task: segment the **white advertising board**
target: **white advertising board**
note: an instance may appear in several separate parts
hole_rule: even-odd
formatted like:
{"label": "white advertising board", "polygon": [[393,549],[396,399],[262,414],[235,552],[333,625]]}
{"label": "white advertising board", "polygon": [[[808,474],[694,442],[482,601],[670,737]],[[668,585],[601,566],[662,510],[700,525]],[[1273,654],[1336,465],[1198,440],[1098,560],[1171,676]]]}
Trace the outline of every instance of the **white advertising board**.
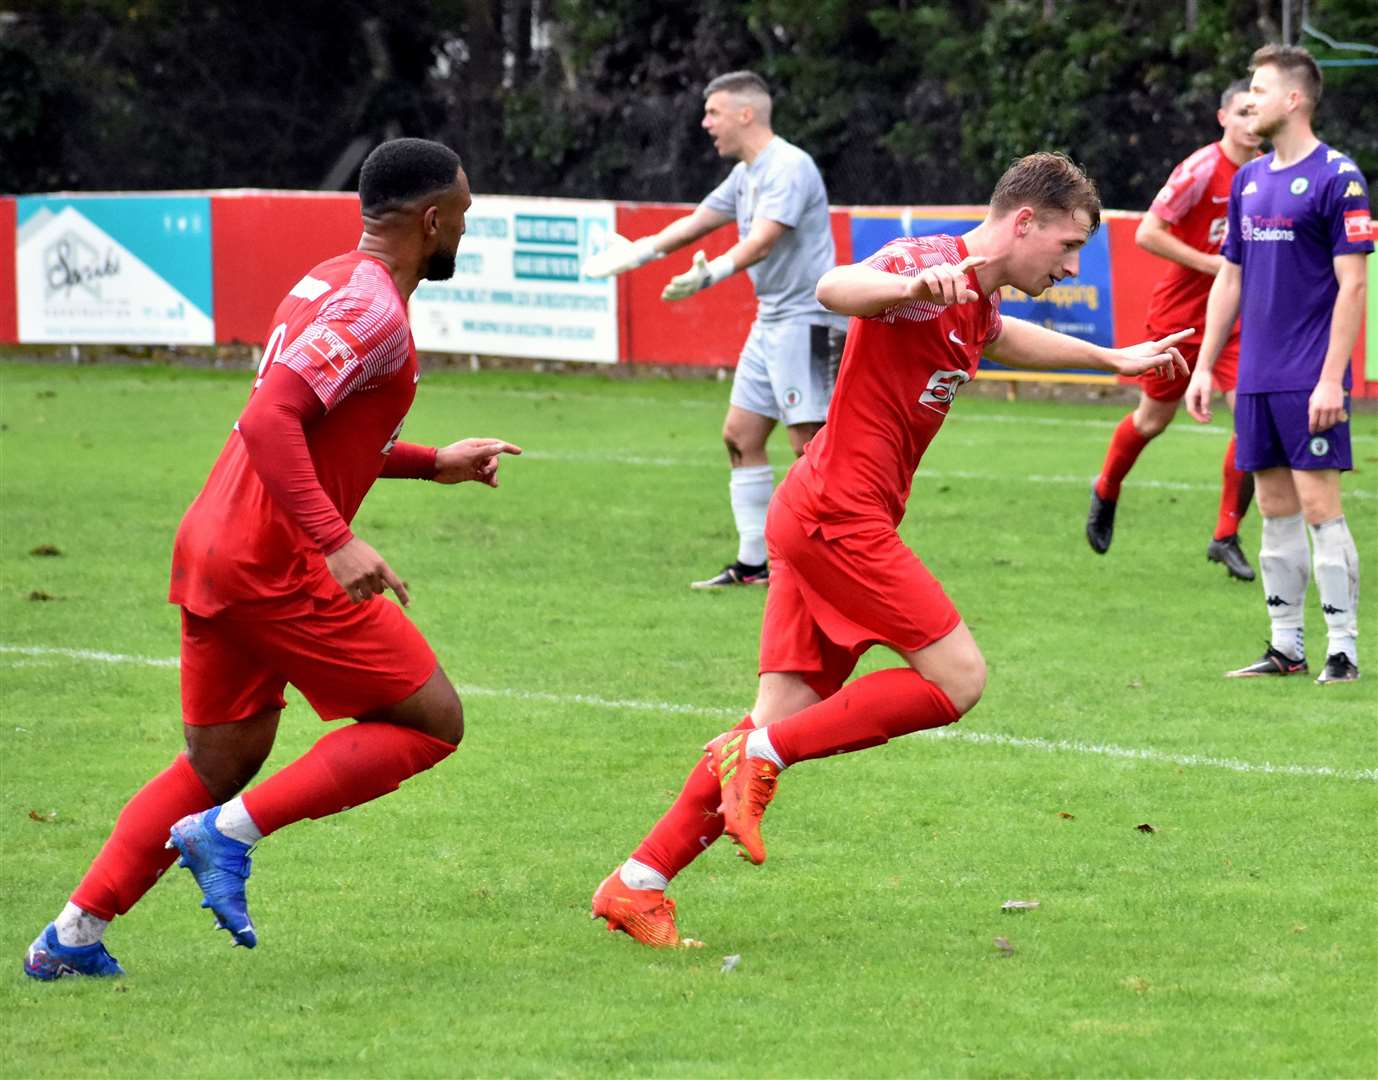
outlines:
{"label": "white advertising board", "polygon": [[210,199],[203,196],[21,196],[17,201],[16,265],[19,341],[38,343],[88,343],[213,344]]}
{"label": "white advertising board", "polygon": [[422,282],[411,299],[411,326],[418,350],[611,363],[619,359],[616,279],[594,280],[581,277],[580,268],[587,255],[606,246],[606,237],[614,231],[615,208],[612,202],[476,195],[466,218],[466,232],[460,244],[455,275],[446,282]]}

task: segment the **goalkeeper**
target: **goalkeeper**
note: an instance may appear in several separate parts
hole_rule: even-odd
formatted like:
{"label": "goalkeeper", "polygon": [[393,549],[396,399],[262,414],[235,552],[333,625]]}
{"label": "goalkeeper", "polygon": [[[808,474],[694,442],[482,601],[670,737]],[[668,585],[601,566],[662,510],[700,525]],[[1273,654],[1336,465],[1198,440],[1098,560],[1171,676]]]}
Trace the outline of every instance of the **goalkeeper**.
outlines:
{"label": "goalkeeper", "polygon": [[764,522],[774,485],[765,445],[772,430],[783,420],[796,457],[824,423],[844,337],[846,320],[825,310],[814,297],[815,284],[836,262],[825,185],[811,156],[771,131],[771,98],[763,79],[750,71],[721,74],[706,86],[703,124],[720,156],[738,159],[730,174],[694,211],[655,234],[634,241],[615,235],[607,248],[587,259],[582,273],[599,279],[635,269],[693,242],[735,219],[740,239],[726,253],[710,261],[699,250],[689,271],[671,278],[661,296],[666,301],[682,300],[745,269],[757,295],[757,312],[736,368],[723,434],[731,466],[729,494],[739,540],[736,556],[719,574],[690,583],[693,588],[708,589],[768,583]]}

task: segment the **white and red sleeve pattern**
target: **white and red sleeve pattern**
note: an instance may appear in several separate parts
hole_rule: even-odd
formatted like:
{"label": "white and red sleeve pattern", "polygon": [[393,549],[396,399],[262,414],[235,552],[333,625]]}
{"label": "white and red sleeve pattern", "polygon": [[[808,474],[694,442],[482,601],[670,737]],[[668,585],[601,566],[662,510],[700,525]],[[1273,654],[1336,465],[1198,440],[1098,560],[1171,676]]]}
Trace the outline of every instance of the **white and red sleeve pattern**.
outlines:
{"label": "white and red sleeve pattern", "polygon": [[1177,224],[1197,205],[1203,196],[1215,171],[1219,157],[1218,144],[1211,144],[1198,150],[1176,166],[1165,184],[1155,197],[1150,207],[1150,211],[1168,224]]}
{"label": "white and red sleeve pattern", "polygon": [[[908,238],[892,241],[867,260],[866,265],[890,273],[906,277],[916,277],[926,268],[939,265],[961,263],[961,256],[954,238],[942,235],[928,237]],[[941,317],[946,306],[917,300],[900,304],[872,318],[892,324],[899,319],[921,322]]]}
{"label": "white and red sleeve pattern", "polygon": [[406,312],[395,286],[383,267],[369,258],[357,264],[347,283],[331,293],[306,328],[286,347],[277,362],[285,365],[307,382],[328,412],[353,391],[386,381],[405,365],[409,358],[410,335]]}

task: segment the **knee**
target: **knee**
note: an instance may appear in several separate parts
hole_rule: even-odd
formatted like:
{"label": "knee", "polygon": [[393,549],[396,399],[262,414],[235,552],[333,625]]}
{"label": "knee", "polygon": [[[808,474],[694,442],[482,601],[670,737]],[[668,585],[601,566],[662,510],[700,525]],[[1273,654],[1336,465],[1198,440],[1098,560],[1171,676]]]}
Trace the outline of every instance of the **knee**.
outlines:
{"label": "knee", "polygon": [[1173,419],[1174,413],[1169,411],[1138,409],[1134,416],[1134,427],[1141,437],[1148,439],[1153,439],[1163,432]]}
{"label": "knee", "polygon": [[462,702],[452,685],[447,684],[449,691],[447,698],[438,703],[434,714],[432,735],[456,748],[461,743],[464,733],[464,719]]}
{"label": "knee", "polygon": [[935,680],[948,697],[959,715],[967,714],[979,701],[987,683],[987,668],[984,658],[979,649],[971,648],[945,665],[941,678]]}
{"label": "knee", "polygon": [[187,745],[185,753],[189,763],[216,803],[223,803],[241,792],[257,774],[267,757],[268,751],[259,752],[250,747],[233,754],[227,754],[223,748],[210,749],[192,742]]}
{"label": "knee", "polygon": [[723,427],[722,438],[730,460],[734,467],[738,465],[743,458],[746,449],[744,441],[736,431],[728,427]]}

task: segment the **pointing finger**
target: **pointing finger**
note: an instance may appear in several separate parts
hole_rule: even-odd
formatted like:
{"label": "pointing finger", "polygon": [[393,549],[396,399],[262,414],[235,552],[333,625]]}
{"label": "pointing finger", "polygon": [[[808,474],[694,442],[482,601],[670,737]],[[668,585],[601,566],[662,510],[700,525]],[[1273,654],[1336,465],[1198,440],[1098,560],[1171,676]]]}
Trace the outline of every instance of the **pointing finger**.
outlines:
{"label": "pointing finger", "polygon": [[1187,328],[1166,336],[1153,342],[1154,346],[1161,349],[1174,345],[1195,333],[1195,328]]}
{"label": "pointing finger", "polygon": [[385,565],[380,572],[386,586],[391,588],[403,607],[408,606],[410,598],[405,583],[400,580],[390,568]]}

